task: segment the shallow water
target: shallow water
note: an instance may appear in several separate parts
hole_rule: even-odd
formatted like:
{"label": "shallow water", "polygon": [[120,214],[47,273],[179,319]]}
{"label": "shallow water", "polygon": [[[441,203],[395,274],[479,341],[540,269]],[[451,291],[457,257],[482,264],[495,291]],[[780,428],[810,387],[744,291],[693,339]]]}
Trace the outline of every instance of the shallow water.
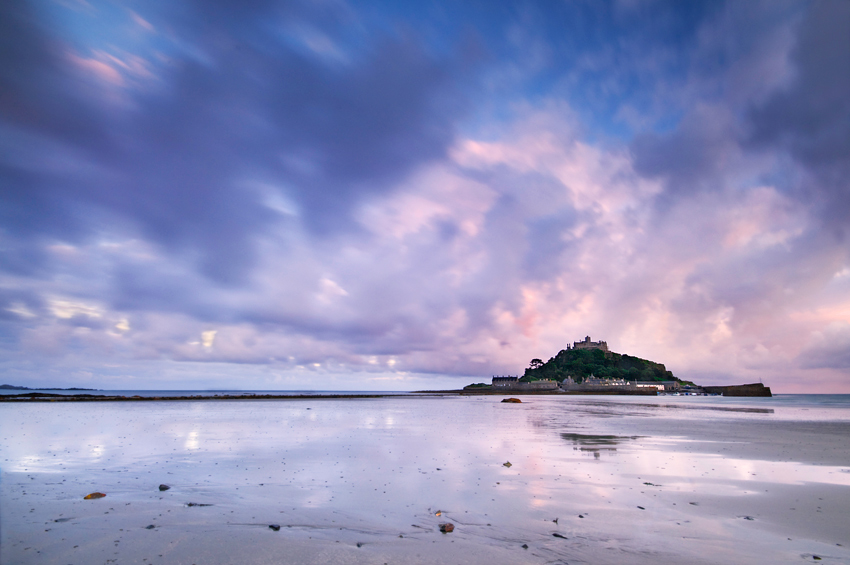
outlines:
{"label": "shallow water", "polygon": [[[661,559],[679,563],[773,563],[811,561],[850,563],[850,524],[850,402],[820,398],[729,399],[706,397],[523,397],[523,404],[501,404],[499,396],[275,401],[220,401],[133,403],[32,403],[0,406],[1,520],[0,563],[241,563],[653,563]],[[457,528],[448,535],[438,531],[441,522],[452,522]],[[96,490],[108,495],[98,500],[82,500]],[[160,493],[161,482],[173,488]]]}

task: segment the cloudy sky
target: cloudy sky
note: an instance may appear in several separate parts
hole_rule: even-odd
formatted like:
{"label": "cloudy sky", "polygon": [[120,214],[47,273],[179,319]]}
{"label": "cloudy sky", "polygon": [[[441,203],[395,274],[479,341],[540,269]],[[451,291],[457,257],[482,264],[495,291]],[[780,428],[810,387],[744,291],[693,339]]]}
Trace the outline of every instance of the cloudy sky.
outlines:
{"label": "cloudy sky", "polygon": [[619,351],[662,362],[679,377],[707,384],[763,382],[779,392],[850,392],[850,3],[845,0],[664,2],[660,0],[497,2],[291,0],[5,0],[0,3],[0,382],[33,386],[83,386],[118,389],[198,388],[383,390],[454,387],[524,370],[532,357],[548,358],[587,334]]}

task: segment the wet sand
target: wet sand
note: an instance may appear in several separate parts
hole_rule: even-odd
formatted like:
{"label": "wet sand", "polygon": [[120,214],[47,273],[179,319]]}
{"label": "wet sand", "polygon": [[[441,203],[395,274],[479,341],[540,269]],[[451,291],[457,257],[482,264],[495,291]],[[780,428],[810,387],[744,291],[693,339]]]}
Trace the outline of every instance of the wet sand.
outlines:
{"label": "wet sand", "polygon": [[[317,399],[267,401],[118,403],[114,402],[0,404],[0,563],[88,564],[93,563],[488,563],[747,563],[850,562],[850,427],[848,407],[783,403],[782,399],[605,398],[528,396],[522,404],[501,404],[498,397]],[[453,533],[439,533],[443,521],[455,524]],[[84,501],[86,493],[105,492],[105,498]]]}

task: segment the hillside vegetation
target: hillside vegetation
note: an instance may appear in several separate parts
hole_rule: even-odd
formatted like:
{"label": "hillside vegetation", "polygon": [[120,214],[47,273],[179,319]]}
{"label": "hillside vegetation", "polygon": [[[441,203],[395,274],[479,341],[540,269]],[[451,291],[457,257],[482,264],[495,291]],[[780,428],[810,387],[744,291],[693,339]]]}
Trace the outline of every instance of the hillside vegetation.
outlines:
{"label": "hillside vegetation", "polygon": [[592,374],[596,377],[605,378],[623,378],[629,381],[648,381],[679,380],[661,364],[624,354],[603,351],[599,349],[571,349],[562,351],[545,363],[535,358],[520,380],[526,382],[542,379],[551,379],[560,382],[569,376],[579,382]]}

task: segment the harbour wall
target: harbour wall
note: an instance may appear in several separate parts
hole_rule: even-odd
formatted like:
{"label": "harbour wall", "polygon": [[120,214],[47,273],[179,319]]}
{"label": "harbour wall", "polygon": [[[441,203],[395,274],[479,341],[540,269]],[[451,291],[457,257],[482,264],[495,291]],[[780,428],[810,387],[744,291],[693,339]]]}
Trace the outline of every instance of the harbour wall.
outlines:
{"label": "harbour wall", "polygon": [[729,397],[773,397],[770,388],[765,386],[761,383],[753,383],[753,384],[718,386],[701,386],[707,393],[717,393]]}

